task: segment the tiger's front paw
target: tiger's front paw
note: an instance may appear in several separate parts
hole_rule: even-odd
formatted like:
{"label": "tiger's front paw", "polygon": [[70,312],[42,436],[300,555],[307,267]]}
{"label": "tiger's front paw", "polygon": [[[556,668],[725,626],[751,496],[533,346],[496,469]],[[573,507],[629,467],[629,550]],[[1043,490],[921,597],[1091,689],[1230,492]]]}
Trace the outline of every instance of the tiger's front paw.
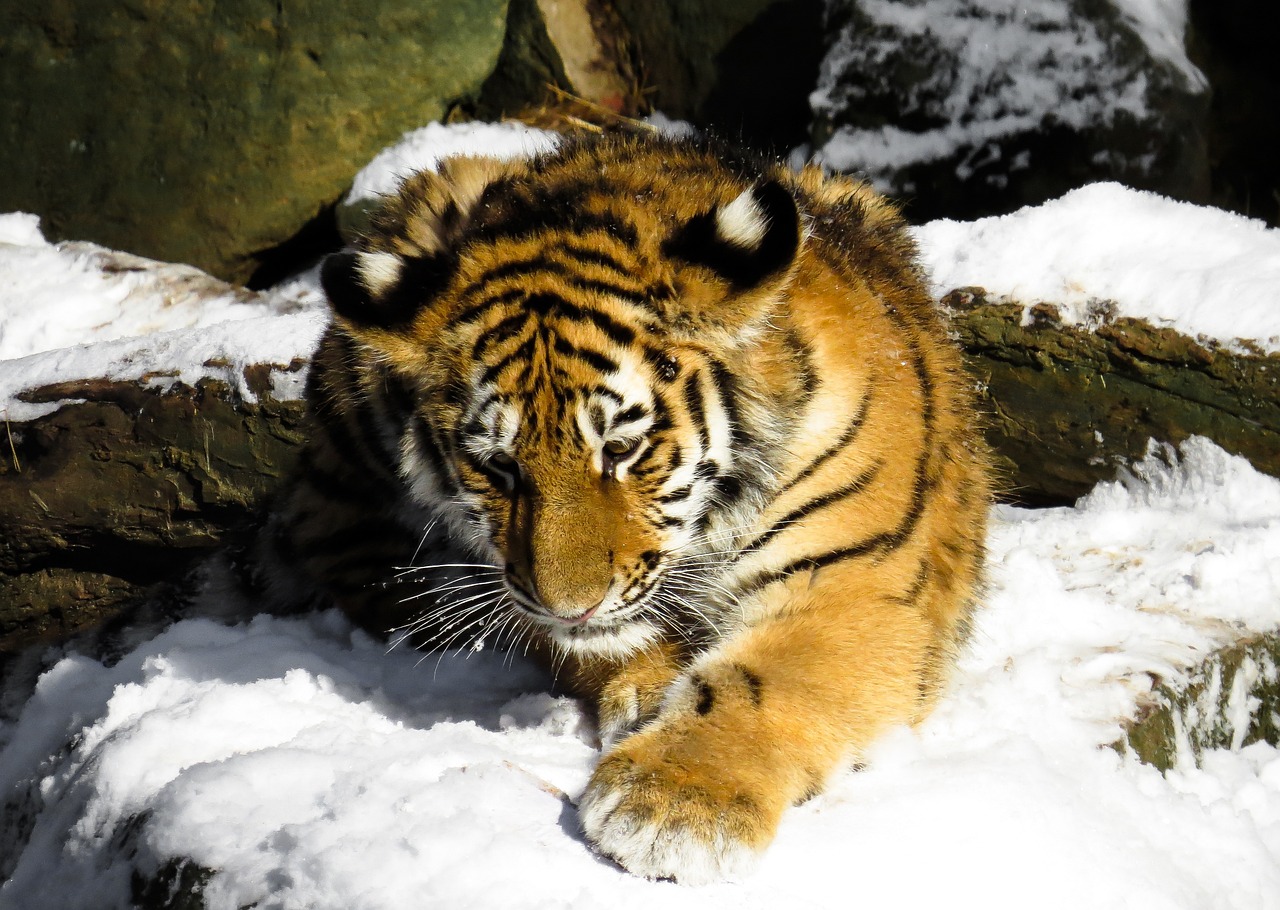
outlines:
{"label": "tiger's front paw", "polygon": [[613,858],[629,871],[647,878],[669,878],[685,884],[703,884],[742,876],[753,868],[760,852],[773,838],[780,813],[769,810],[762,799],[735,781],[727,769],[716,766],[714,758],[682,759],[682,750],[664,749],[660,730],[648,730],[627,738],[601,760],[579,804],[580,818],[586,836],[599,852]]}

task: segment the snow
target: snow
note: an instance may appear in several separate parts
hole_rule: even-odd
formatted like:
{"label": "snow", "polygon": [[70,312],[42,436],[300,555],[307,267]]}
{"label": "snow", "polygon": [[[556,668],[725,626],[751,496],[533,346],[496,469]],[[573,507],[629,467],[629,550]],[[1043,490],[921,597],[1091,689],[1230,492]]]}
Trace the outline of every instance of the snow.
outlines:
{"label": "snow", "polygon": [[347,205],[376,200],[381,196],[394,193],[406,176],[421,170],[435,170],[439,161],[453,155],[480,154],[502,160],[525,157],[554,149],[558,141],[558,134],[533,128],[517,122],[444,124],[434,123],[407,133],[397,142],[380,152],[356,176],[345,200]]}
{"label": "snow", "polygon": [[[957,168],[958,177],[966,179],[992,156],[999,157],[1001,140],[1053,124],[1081,131],[1128,117],[1141,121],[1150,116],[1147,102],[1151,79],[1137,67],[1117,57],[1115,37],[1100,29],[1101,13],[1089,18],[1059,0],[922,0],[908,4],[890,0],[830,0],[831,8],[853,5],[860,17],[840,27],[822,62],[817,86],[809,101],[818,121],[831,120],[839,125],[814,158],[824,165],[838,171],[864,173],[883,190],[894,188],[894,173],[915,164],[945,159],[966,151]],[[1166,60],[1173,74],[1192,92],[1204,91],[1207,81],[1185,55],[1186,0],[1112,0],[1112,5],[1157,59]],[[859,124],[859,118],[884,106],[883,91],[867,73],[925,70],[906,97],[893,97],[900,121],[921,124],[906,130],[893,124]]]}
{"label": "snow", "polygon": [[[518,656],[486,653],[423,656],[377,644],[332,613],[297,619],[259,618],[230,628],[201,619],[179,623],[108,667],[83,657],[65,656],[46,672],[0,751],[0,778],[9,797],[38,806],[33,830],[0,894],[0,905],[18,907],[127,906],[134,869],[150,876],[172,858],[186,857],[214,872],[205,890],[208,907],[383,908],[406,906],[758,908],[784,906],[936,906],[959,895],[982,895],[983,907],[1280,907],[1280,752],[1267,744],[1211,752],[1164,775],[1108,748],[1154,677],[1171,679],[1240,630],[1272,630],[1280,621],[1280,483],[1202,440],[1190,440],[1177,455],[1159,449],[1120,481],[1102,485],[1073,508],[1035,512],[999,507],[991,540],[992,587],[950,694],[920,728],[895,730],[876,746],[866,769],[841,775],[827,793],[791,811],[757,872],[740,882],[695,889],[634,878],[592,854],[578,833],[575,804],[598,754],[589,719],[576,701],[546,694],[548,679]],[[3,831],[14,849],[13,821]]]}
{"label": "snow", "polygon": [[[1069,509],[994,509],[989,592],[948,694],[920,727],[893,730],[875,746],[865,769],[840,775],[826,793],[790,811],[758,870],[744,880],[697,889],[638,879],[594,855],[581,838],[575,804],[600,753],[588,715],[576,700],[548,694],[549,678],[518,655],[486,652],[425,656],[373,641],[334,613],[291,618],[257,617],[234,626],[190,618],[131,646],[111,663],[53,651],[31,697],[0,725],[0,908],[132,907],[135,889],[185,858],[208,870],[206,906],[361,910],[407,906],[748,908],[970,905],[998,908],[1280,908],[1280,751],[1266,743],[1186,755],[1166,774],[1110,748],[1157,679],[1174,682],[1223,643],[1280,627],[1280,483],[1202,439],[1190,439],[1176,452],[1164,446]],[[1025,302],[1113,300],[1122,308],[1216,337],[1274,339],[1276,233],[1244,220],[1103,185],[1003,219],[927,225],[918,233],[938,289],[975,283]],[[123,276],[87,266],[83,247],[45,244],[31,215],[0,215],[0,340],[16,346],[0,362],[0,405],[22,420],[18,390],[75,377],[230,376],[257,359],[282,364],[311,348],[323,320],[312,276],[251,302],[210,293],[176,299],[161,281],[120,295]],[[125,332],[94,317],[126,302],[139,321]],[[1237,697],[1229,714],[1237,736],[1257,706]],[[1233,303],[1229,320],[1211,326],[1206,300]],[[44,328],[24,306],[51,289]],[[64,296],[85,309],[57,309]]]}
{"label": "snow", "polygon": [[[50,244],[42,237],[37,217],[23,213],[0,214],[0,412],[10,420],[29,420],[56,409],[60,402],[30,403],[20,399],[20,392],[53,384],[91,378],[146,382],[164,388],[180,381],[192,386],[201,377],[219,378],[248,400],[254,398],[243,377],[246,365],[275,364],[286,367],[296,358],[308,358],[328,316],[315,276],[305,276],[262,296],[221,283],[192,267],[154,262],[85,243]],[[278,398],[299,398],[302,384],[298,374],[278,372]]]}
{"label": "snow", "polygon": [[1056,200],[1009,214],[967,222],[937,220],[914,230],[936,297],[956,288],[979,285],[992,296],[1030,305],[1040,302],[1054,303],[1067,324],[1089,325],[1097,319],[1100,302],[1114,305],[1117,315],[1135,317],[1231,348],[1242,337],[1270,354],[1280,352],[1280,230],[1236,214],[1180,202],[1113,183],[1099,183],[1076,189]]}

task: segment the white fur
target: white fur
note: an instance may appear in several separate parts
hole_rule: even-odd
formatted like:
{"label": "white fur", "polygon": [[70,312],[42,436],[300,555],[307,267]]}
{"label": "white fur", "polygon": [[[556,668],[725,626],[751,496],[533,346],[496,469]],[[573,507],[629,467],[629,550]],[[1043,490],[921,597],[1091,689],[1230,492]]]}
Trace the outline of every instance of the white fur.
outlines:
{"label": "white fur", "polygon": [[716,211],[716,227],[719,238],[728,243],[747,250],[757,249],[763,240],[768,226],[768,220],[755,198],[753,191],[749,189],[737,197],[734,201]]}
{"label": "white fur", "polygon": [[753,869],[757,860],[757,853],[745,844],[727,838],[723,831],[716,831],[708,840],[687,826],[641,823],[622,807],[625,792],[592,784],[579,801],[579,815],[584,832],[600,852],[614,858],[631,873],[650,878],[672,878],[683,884],[698,885],[741,878]]}
{"label": "white fur", "polygon": [[374,251],[360,253],[357,258],[360,279],[372,295],[379,295],[394,285],[399,279],[403,264],[403,259],[391,253]]}
{"label": "white fur", "polygon": [[646,622],[629,622],[614,630],[584,635],[574,635],[567,629],[557,626],[548,627],[548,631],[561,647],[578,655],[622,659],[629,657],[660,638],[660,629]]}

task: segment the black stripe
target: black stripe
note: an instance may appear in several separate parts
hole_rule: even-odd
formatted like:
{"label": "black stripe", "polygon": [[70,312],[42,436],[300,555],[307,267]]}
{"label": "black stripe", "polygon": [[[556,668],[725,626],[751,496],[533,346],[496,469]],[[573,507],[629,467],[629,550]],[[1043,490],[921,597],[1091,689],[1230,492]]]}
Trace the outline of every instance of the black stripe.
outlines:
{"label": "black stripe", "polygon": [[686,378],[682,391],[685,404],[688,411],[690,421],[697,430],[702,452],[706,453],[710,447],[710,436],[699,375],[698,371],[692,371]]}
{"label": "black stripe", "polygon": [[746,488],[746,478],[735,474],[731,473],[719,476],[716,481],[716,491],[714,497],[717,503],[722,507],[732,504],[741,498]]}
{"label": "black stripe", "polygon": [[816,372],[813,363],[813,352],[811,347],[793,325],[788,325],[782,336],[783,343],[792,354],[799,373],[799,382],[806,401],[811,399],[821,383],[821,379]]}
{"label": "black stripe", "polygon": [[639,403],[635,403],[626,408],[614,415],[613,421],[615,426],[636,421],[645,417],[648,413],[647,409]]}
{"label": "black stripe", "polygon": [[624,402],[624,399],[612,389],[602,385],[595,385],[589,391],[589,395],[598,398],[607,399],[620,407]]}
{"label": "black stripe", "polygon": [[780,496],[810,477],[826,463],[849,445],[856,438],[866,421],[873,392],[875,386],[868,386],[867,390],[860,402],[858,410],[853,416],[849,423],[836,441],[812,461],[795,477],[780,488],[777,495]]}
{"label": "black stripe", "polygon": [[419,448],[429,463],[431,472],[446,493],[456,492],[457,480],[451,471],[436,431],[423,420],[416,420],[414,429],[415,437]]}
{"label": "black stripe", "polygon": [[619,365],[612,358],[593,350],[576,346],[562,336],[556,335],[553,346],[556,352],[564,356],[587,363],[599,372],[606,374],[615,374],[619,369]]}
{"label": "black stripe", "polygon": [[627,471],[630,475],[638,479],[643,479],[661,471],[661,465],[653,464],[646,467],[646,463],[652,461],[664,443],[656,442],[643,450],[631,464]]}
{"label": "black stripe", "polygon": [[931,575],[930,567],[926,564],[922,564],[916,574],[910,587],[903,595],[890,597],[889,600],[908,606],[915,606],[919,597],[927,585]]}
{"label": "black stripe", "polygon": [[583,247],[573,243],[564,243],[556,247],[558,251],[571,257],[581,262],[595,265],[609,269],[621,275],[629,276],[633,273],[633,269],[629,267],[603,249]]}
{"label": "black stripe", "polygon": [[578,306],[568,301],[557,298],[555,310],[567,318],[589,322],[616,344],[624,347],[632,344],[636,336],[634,330],[618,322],[609,315],[593,308]]}
{"label": "black stripe", "polygon": [[813,513],[852,496],[860,494],[873,482],[883,465],[883,461],[878,461],[853,480],[841,487],[815,498],[806,501],[775,521],[770,528],[741,548],[735,557],[735,561],[762,548],[771,540],[791,525]]}
{"label": "black stripe", "polygon": [[518,312],[504,318],[478,338],[472,347],[472,358],[477,360],[481,358],[488,348],[502,343],[519,334],[529,319],[529,314],[524,312]]}
{"label": "black stripe", "polygon": [[652,311],[652,306],[648,292],[644,289],[631,289],[609,282],[587,278],[569,273],[565,273],[564,277],[577,289],[596,292],[621,299],[636,306]]}
{"label": "black stripe", "polygon": [[739,411],[737,405],[737,395],[738,383],[737,379],[724,363],[713,357],[708,357],[712,381],[721,406],[725,412],[729,423],[731,436],[738,439],[738,430],[741,425]]}
{"label": "black stripe", "polygon": [[532,357],[538,340],[536,334],[532,334],[529,338],[486,369],[477,382],[478,386],[483,387],[491,383],[511,364],[517,362],[526,362]]}
{"label": "black stripe", "polygon": [[579,208],[585,187],[580,184],[553,188],[539,188],[530,199],[512,200],[513,204],[489,223],[476,225],[473,236],[483,242],[494,242],[505,239],[526,238],[543,231],[562,230],[579,235],[599,231],[624,242],[628,246],[637,246],[639,238],[635,227],[615,214],[587,211]]}
{"label": "black stripe", "polygon": [[[525,288],[516,286],[504,290],[470,305],[453,319],[452,326],[457,327],[478,321],[493,308],[504,305],[524,296],[527,292]],[[477,291],[486,289],[482,286],[477,286]]]}
{"label": "black stripe", "polygon": [[692,494],[692,485],[685,485],[668,493],[659,495],[655,497],[655,501],[664,504],[669,504],[687,499]]}

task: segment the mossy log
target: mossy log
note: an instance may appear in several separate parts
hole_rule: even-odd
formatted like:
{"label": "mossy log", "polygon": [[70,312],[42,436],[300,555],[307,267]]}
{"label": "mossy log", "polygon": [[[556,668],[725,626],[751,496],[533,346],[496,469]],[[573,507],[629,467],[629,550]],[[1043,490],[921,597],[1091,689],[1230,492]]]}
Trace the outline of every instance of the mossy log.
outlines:
{"label": "mossy log", "polygon": [[[202,555],[243,529],[294,462],[301,437],[302,404],[272,399],[269,365],[246,377],[257,400],[241,400],[224,384],[209,380],[162,390],[135,383],[88,380],[31,390],[22,396],[31,401],[75,401],[40,419],[9,425],[0,449],[0,654],[38,639],[57,639],[109,617],[130,599],[184,573]],[[944,300],[987,402],[989,435],[1000,459],[1007,498],[1028,503],[1067,503],[1113,473],[1117,463],[1143,455],[1150,437],[1175,443],[1196,433],[1248,458],[1263,471],[1280,476],[1280,401],[1273,376],[1280,371],[1280,357],[1214,349],[1173,332],[1131,319],[1104,319],[1091,328],[1064,326],[1050,306],[1035,306],[1028,321],[1019,305],[991,301],[977,289],[950,292]]]}
{"label": "mossy log", "polygon": [[988,438],[998,455],[1006,499],[1031,504],[1059,504],[1075,500],[1102,480],[1114,478],[1117,465],[1143,457],[1150,439],[1176,444],[1193,435],[1206,436],[1228,451],[1245,457],[1262,472],[1280,477],[1280,355],[1227,350],[1135,318],[1115,317],[1105,305],[1098,306],[1092,326],[1065,325],[1055,307],[1043,303],[1030,308],[1025,319],[1022,304],[990,300],[980,287],[950,291],[943,299],[988,409]]}

